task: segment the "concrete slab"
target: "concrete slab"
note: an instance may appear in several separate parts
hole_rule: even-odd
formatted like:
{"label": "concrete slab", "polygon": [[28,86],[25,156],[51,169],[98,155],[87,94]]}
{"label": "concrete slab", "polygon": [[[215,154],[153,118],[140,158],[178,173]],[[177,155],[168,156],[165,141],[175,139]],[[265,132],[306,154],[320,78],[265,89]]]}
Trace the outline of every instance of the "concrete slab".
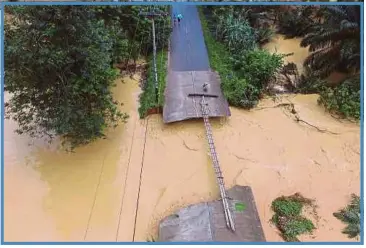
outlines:
{"label": "concrete slab", "polygon": [[[194,118],[202,118],[201,107],[200,103],[201,99],[200,97],[190,97],[189,94],[194,93],[205,93],[219,96],[217,98],[209,97],[204,98],[208,104],[209,114],[210,117],[219,117],[230,116],[230,110],[227,102],[221,90],[220,81],[218,74],[211,71],[192,71],[182,72],[170,71],[168,75],[168,83],[165,92],[165,104],[163,110],[163,119],[165,123],[169,123]],[[203,83],[208,83],[208,88],[207,92],[203,92]]]}
{"label": "concrete slab", "polygon": [[[265,237],[256,207],[253,194],[251,188],[247,186],[236,186],[228,190],[228,196],[232,199],[229,203],[234,214],[234,219],[236,230],[237,231],[233,232],[227,228],[222,204],[219,200],[206,203],[201,203],[189,206],[180,210],[174,214],[162,220],[159,227],[159,241],[164,242],[170,241],[181,242],[219,241],[224,242],[266,242]],[[241,205],[242,209],[236,207],[237,203]]]}

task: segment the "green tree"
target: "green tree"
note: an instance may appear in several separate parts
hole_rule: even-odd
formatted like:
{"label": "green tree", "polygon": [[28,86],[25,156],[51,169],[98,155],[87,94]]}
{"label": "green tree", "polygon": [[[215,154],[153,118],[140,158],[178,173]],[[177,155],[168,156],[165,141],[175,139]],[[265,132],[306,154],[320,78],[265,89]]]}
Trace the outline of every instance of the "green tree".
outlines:
{"label": "green tree", "polygon": [[[147,12],[152,11],[164,13],[168,13],[169,10],[167,6],[127,6],[123,7],[119,6],[99,6],[96,12],[96,18],[105,20],[107,26],[111,26],[124,31],[129,41],[129,46],[128,55],[125,59],[127,60],[132,59],[136,60],[140,54],[145,55],[145,56],[152,52],[153,47],[151,40],[152,31],[151,28],[151,19],[141,15],[140,12]],[[167,46],[167,41],[171,32],[171,28],[168,20],[169,16],[157,16],[155,19],[157,42],[157,50]]]}
{"label": "green tree", "polygon": [[318,15],[318,7],[310,6],[298,6],[290,8],[285,11],[281,14],[278,15],[278,28],[280,33],[285,35],[287,37],[285,38],[303,37],[308,34],[311,30],[313,26],[320,22],[320,19]]}
{"label": "green tree", "polygon": [[301,43],[301,46],[305,47],[309,46],[309,50],[312,52],[307,58],[304,63],[307,66],[309,66],[314,74],[322,78],[326,77],[332,72],[336,70],[340,70],[344,72],[349,72],[354,73],[359,71],[360,67],[360,10],[359,6],[322,6],[321,10],[323,22],[317,24],[312,27],[310,32],[305,36]]}
{"label": "green tree", "polygon": [[88,6],[28,6],[12,11],[13,15],[12,22],[5,25],[5,91],[10,93],[11,99],[5,106],[7,117],[11,117],[19,123],[18,133],[27,133],[33,136],[63,137],[74,147],[104,136],[103,132],[106,127],[116,125],[127,116],[118,110],[118,103],[113,98],[110,90],[118,74],[111,66],[117,47],[120,53],[126,52],[122,46],[116,42],[125,38],[124,32],[114,33],[106,24],[104,20],[96,18],[95,8]]}

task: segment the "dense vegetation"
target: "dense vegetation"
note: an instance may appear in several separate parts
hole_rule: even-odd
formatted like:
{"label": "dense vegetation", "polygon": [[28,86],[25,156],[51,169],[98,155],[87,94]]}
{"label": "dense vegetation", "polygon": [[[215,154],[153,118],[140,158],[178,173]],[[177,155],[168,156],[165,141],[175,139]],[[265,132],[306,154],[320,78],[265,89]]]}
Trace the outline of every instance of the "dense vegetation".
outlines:
{"label": "dense vegetation", "polygon": [[351,200],[349,204],[344,208],[333,214],[335,217],[347,225],[343,230],[342,232],[348,236],[350,238],[359,238],[359,237],[361,230],[361,214],[360,201],[360,197],[354,194],[351,196]]}
{"label": "dense vegetation", "polygon": [[218,7],[207,6],[201,9],[201,19],[206,43],[210,59],[211,68],[217,71],[221,76],[223,92],[231,105],[246,108],[251,108],[256,105],[266,87],[278,69],[281,68],[283,55],[273,54],[261,49],[258,44],[259,40],[263,40],[257,31],[250,24],[252,14],[250,11],[238,6],[232,6]]}
{"label": "dense vegetation", "polygon": [[[347,118],[360,118],[360,62],[360,11],[359,6],[326,6],[320,7],[304,6],[294,9],[290,9],[280,18],[279,27],[280,32],[289,37],[302,37],[301,46],[306,47],[312,52],[309,57],[305,60],[304,64],[307,69],[306,78],[302,80],[302,86],[306,92],[309,88],[313,88],[310,93],[320,93],[319,103],[323,105],[330,111]],[[350,76],[342,82],[328,86],[325,79],[334,71],[345,73]]]}
{"label": "dense vegetation", "polygon": [[[5,106],[7,118],[12,118],[19,123],[18,133],[27,133],[32,136],[45,136],[49,137],[60,136],[73,147],[83,144],[104,136],[105,127],[114,126],[126,119],[127,115],[119,110],[119,103],[114,100],[111,90],[119,73],[115,66],[125,71],[131,63],[135,64],[140,55],[145,56],[150,55],[152,50],[151,35],[151,21],[147,17],[139,16],[139,11],[147,11],[149,7],[130,6],[28,6],[23,7],[7,6],[5,11],[10,18],[5,25],[5,91],[10,93],[11,98]],[[167,23],[168,17],[157,17],[156,23],[158,35],[157,45],[159,50],[166,46],[166,42],[170,33]]]}
{"label": "dense vegetation", "polygon": [[[288,38],[298,37],[302,39],[301,46],[309,48],[310,54],[304,63],[305,70],[303,75],[299,75],[297,82],[288,87],[292,90],[303,93],[320,93],[319,103],[323,105],[330,111],[344,117],[360,119],[360,6],[236,6],[228,6],[216,7],[209,6],[202,8],[201,16],[206,43],[209,51],[211,66],[220,73],[223,81],[223,89],[232,106],[253,107],[270,82],[279,78],[274,79],[277,73],[289,73],[298,74],[295,64],[284,65],[281,60],[285,55],[271,54],[259,48],[270,40],[275,31],[284,35]],[[333,72],[346,73],[349,77],[342,82],[329,85],[326,79]],[[264,71],[263,78],[259,78],[260,84],[254,80],[262,73],[255,75],[257,67],[257,72]],[[256,65],[251,67],[252,63],[249,59],[256,57]]]}
{"label": "dense vegetation", "polygon": [[148,58],[147,76],[142,85],[143,91],[140,97],[140,106],[138,110],[141,118],[145,118],[149,111],[150,110],[158,110],[163,106],[164,102],[164,92],[166,83],[167,69],[166,63],[167,59],[167,55],[168,55],[166,50],[161,50],[157,55],[157,62],[158,84],[158,89],[156,92],[155,86],[155,82],[153,66],[153,62],[152,55]]}
{"label": "dense vegetation", "polygon": [[[151,26],[151,20],[139,15],[139,11],[146,11],[153,7],[133,6],[118,7],[114,6],[6,6],[6,12],[9,17],[5,25],[5,91],[10,93],[11,98],[5,106],[7,117],[16,120],[19,124],[18,132],[51,137],[62,136],[74,147],[104,136],[105,128],[116,125],[128,117],[125,113],[120,112],[119,105],[113,98],[111,90],[119,73],[116,67],[124,71],[135,64],[140,55],[148,57],[147,75],[143,85],[144,91],[140,98],[140,116],[144,117],[149,109],[161,106],[163,102],[162,93],[165,85],[166,67],[165,63],[167,42],[170,32],[169,17],[158,17],[156,21],[158,56],[158,92],[153,88]],[[320,94],[319,102],[330,111],[348,118],[360,118],[360,6],[324,6],[320,7],[306,6],[207,6],[202,8],[200,13],[211,65],[221,75],[223,91],[230,104],[245,108],[254,107],[267,89],[269,84],[277,80],[276,76],[289,66],[282,63],[284,55],[268,53],[260,47],[270,40],[275,31],[282,33],[289,37],[302,37],[302,46],[310,47],[311,54],[305,61],[305,73],[301,77],[295,89],[299,92]],[[340,83],[329,86],[324,79],[333,71],[338,71],[348,74],[349,78]]]}
{"label": "dense vegetation", "polygon": [[275,199],[272,203],[272,210],[275,212],[271,220],[281,232],[281,234],[284,240],[290,242],[299,242],[297,236],[307,233],[311,233],[315,228],[315,227],[311,220],[308,219],[301,215],[305,206],[309,206],[312,207],[313,202],[309,199],[304,198],[304,197],[297,193],[290,196],[282,196]]}

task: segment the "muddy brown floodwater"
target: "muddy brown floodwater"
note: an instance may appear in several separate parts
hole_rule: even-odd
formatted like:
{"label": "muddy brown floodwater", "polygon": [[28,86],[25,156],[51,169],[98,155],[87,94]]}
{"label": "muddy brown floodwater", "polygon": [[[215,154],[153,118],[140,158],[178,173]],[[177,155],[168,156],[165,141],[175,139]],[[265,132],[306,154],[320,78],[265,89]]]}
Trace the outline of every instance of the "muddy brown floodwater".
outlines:
{"label": "muddy brown floodwater", "polygon": [[[310,54],[308,48],[300,47],[301,38],[286,39],[284,35],[276,34],[269,43],[265,44],[263,48],[273,53],[288,54],[294,53],[293,54],[284,58],[284,62],[291,62],[295,63],[298,69],[299,74],[304,73],[304,68],[303,63],[305,58]],[[347,76],[347,74],[338,72],[333,72],[327,79],[328,84],[336,84],[344,80]]]}
{"label": "muddy brown floodwater", "polygon": [[303,72],[303,62],[305,58],[309,55],[309,52],[307,48],[300,47],[301,38],[286,39],[283,35],[276,34],[269,43],[266,44],[262,47],[270,52],[276,53],[287,54],[293,53],[293,55],[284,58],[285,62],[292,62],[296,64],[300,74]]}
{"label": "muddy brown floodwater", "polygon": [[[164,125],[160,115],[153,115],[144,120],[139,120],[137,112],[139,88],[138,81],[127,78],[124,83],[120,82],[114,91],[116,99],[124,103],[122,110],[130,114],[128,122],[108,132],[107,138],[77,149],[75,153],[67,153],[58,147],[57,140],[53,145],[14,134],[16,123],[5,120],[5,241],[145,241],[156,234],[158,221],[183,206],[217,198],[219,194],[210,160],[202,121],[196,120]],[[347,237],[340,232],[344,226],[331,215],[348,202],[351,193],[360,194],[360,127],[356,124],[335,120],[316,104],[318,95],[285,95],[275,102],[271,99],[263,99],[256,110],[248,111],[232,108],[231,118],[213,120],[213,133],[227,188],[236,185],[247,185],[252,187],[267,241],[282,241],[276,230],[268,221],[273,216],[269,205],[276,197],[300,192],[306,197],[316,199],[318,218],[317,229],[312,236],[300,237],[304,241],[348,241]],[[321,132],[306,124],[295,122],[286,108],[274,107],[280,102],[292,102],[299,116],[308,123],[337,134]]]}

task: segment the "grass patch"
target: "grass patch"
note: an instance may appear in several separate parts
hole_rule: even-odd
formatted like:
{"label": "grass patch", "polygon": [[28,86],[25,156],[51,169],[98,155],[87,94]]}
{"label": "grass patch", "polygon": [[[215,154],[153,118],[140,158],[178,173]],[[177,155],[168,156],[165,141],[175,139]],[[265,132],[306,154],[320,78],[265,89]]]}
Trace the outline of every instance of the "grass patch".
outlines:
{"label": "grass patch", "polygon": [[354,194],[351,196],[351,200],[349,204],[344,208],[335,213],[332,215],[347,225],[342,231],[342,233],[347,234],[348,238],[359,238],[360,233],[361,229],[360,218],[361,213],[360,204],[360,197]]}
{"label": "grass patch", "polygon": [[297,236],[306,233],[311,233],[315,228],[315,227],[311,220],[308,219],[301,215],[303,210],[304,206],[313,206],[313,201],[305,198],[298,193],[290,196],[282,196],[273,200],[271,208],[275,213],[271,220],[281,232],[281,235],[284,240],[288,242],[299,242]]}
{"label": "grass patch", "polygon": [[164,102],[164,92],[166,84],[167,70],[167,54],[168,56],[167,50],[162,50],[157,53],[157,57],[156,64],[157,62],[158,84],[158,93],[157,91],[158,96],[156,96],[155,85],[155,80],[153,62],[153,57],[152,55],[148,57],[147,75],[144,83],[142,87],[143,92],[141,94],[139,98],[140,106],[138,110],[139,112],[140,118],[145,118],[149,110],[155,108],[163,106]]}

